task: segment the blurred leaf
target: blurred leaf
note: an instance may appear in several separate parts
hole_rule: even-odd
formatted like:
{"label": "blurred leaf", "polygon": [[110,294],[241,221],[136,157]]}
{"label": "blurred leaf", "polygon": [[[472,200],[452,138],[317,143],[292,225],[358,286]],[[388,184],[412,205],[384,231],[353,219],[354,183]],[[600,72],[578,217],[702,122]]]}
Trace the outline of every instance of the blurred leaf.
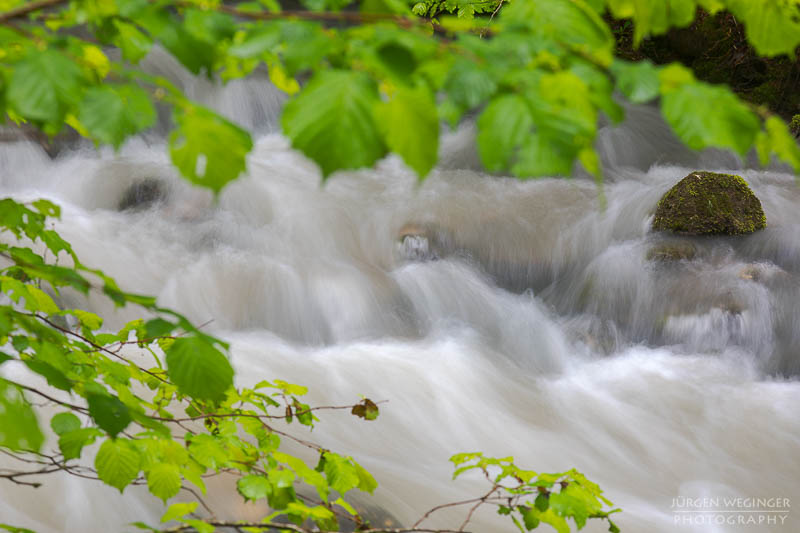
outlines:
{"label": "blurred leaf", "polygon": [[25,118],[44,122],[55,123],[61,122],[70,108],[77,104],[80,99],[82,81],[82,73],[77,65],[62,54],[51,49],[41,51],[37,50],[30,52],[13,68],[6,92],[7,102],[14,110]]}
{"label": "blurred leaf", "polygon": [[492,100],[479,117],[477,123],[478,127],[477,144],[482,163],[487,170],[495,172],[508,169],[516,159],[515,155],[520,146],[530,133],[533,123],[530,110],[523,98],[514,94],[505,94]]}
{"label": "blurred leaf", "polygon": [[44,442],[44,436],[40,430],[36,416],[31,406],[25,398],[21,389],[15,385],[4,379],[0,378],[0,446],[13,450],[38,452]]}
{"label": "blurred leaf", "polygon": [[617,88],[633,103],[646,103],[658,97],[659,93],[660,82],[657,68],[650,61],[642,61],[634,63],[628,62],[621,60],[615,60],[611,68],[611,72],[615,75]]}
{"label": "blurred leaf", "polygon": [[794,56],[795,50],[800,44],[800,4],[792,0],[784,1],[726,0],[728,8],[735,14],[737,18],[745,23],[745,30],[748,39],[759,54],[769,56],[784,54]]}
{"label": "blurred leaf", "polygon": [[126,61],[136,64],[147,55],[153,44],[151,39],[143,33],[133,24],[118,19],[114,19],[113,23],[118,34],[113,39],[114,44],[121,49],[123,57]]}
{"label": "blurred leaf", "polygon": [[134,85],[115,85],[107,84],[101,87],[94,87],[87,90],[79,109],[79,120],[93,138],[103,143],[119,148],[125,139],[153,125],[156,118],[156,113],[149,96],[145,91]]}
{"label": "blurred leaf", "polygon": [[752,147],[760,128],[759,119],[750,109],[728,90],[721,87],[712,86],[701,82],[684,83],[676,88],[662,91],[662,114],[675,132],[690,148],[698,150],[709,147],[730,148],[743,155]]}
{"label": "blurred leaf", "polygon": [[171,504],[160,520],[163,523],[173,520],[181,519],[187,515],[193,513],[196,509],[199,503],[195,502],[181,503],[183,502]]}
{"label": "blurred leaf", "polygon": [[251,136],[244,130],[216,114],[198,106],[188,105],[186,107],[175,111],[173,115],[177,123],[177,127],[170,136],[169,143],[172,161],[189,181],[219,193],[226,184],[235,179],[246,170],[246,157],[252,148]]}
{"label": "blurred leaf", "polygon": [[282,117],[282,126],[293,147],[301,151],[320,166],[324,179],[337,170],[360,168],[371,165],[387,152],[373,117],[373,108],[379,101],[374,85],[362,73],[336,70],[318,72],[301,92],[286,104]]}
{"label": "blurred leaf", "polygon": [[432,94],[426,89],[412,89],[400,87],[394,93],[389,101],[378,104],[375,111],[376,119],[386,144],[390,150],[400,155],[409,167],[415,171],[420,179],[424,179],[436,163],[438,155],[439,127],[436,106]]}
{"label": "blurred leaf", "polygon": [[272,485],[267,477],[260,475],[252,474],[244,476],[237,481],[237,491],[247,500],[256,500],[269,497],[267,496],[271,494],[272,489]]}

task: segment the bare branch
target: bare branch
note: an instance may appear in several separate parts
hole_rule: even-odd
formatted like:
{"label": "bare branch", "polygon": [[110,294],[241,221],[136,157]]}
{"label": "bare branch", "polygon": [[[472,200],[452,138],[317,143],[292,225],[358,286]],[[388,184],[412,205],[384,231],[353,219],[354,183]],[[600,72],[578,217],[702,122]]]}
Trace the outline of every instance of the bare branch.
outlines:
{"label": "bare branch", "polygon": [[36,11],[61,4],[65,4],[69,0],[41,0],[29,3],[28,3],[19,7],[0,14],[0,23],[4,23],[11,20],[25,16]]}

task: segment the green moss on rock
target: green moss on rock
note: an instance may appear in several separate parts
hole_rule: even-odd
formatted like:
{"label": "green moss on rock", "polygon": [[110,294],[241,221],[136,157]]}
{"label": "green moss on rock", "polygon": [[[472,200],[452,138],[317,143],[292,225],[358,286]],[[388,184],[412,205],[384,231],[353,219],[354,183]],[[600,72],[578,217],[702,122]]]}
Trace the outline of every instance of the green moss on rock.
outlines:
{"label": "green moss on rock", "polygon": [[669,231],[675,233],[689,235],[733,235],[751,233],[766,227],[766,218],[759,200],[741,177],[734,175],[697,171],[687,176],[667,192],[658,203],[653,224],[654,231]]}
{"label": "green moss on rock", "polygon": [[793,116],[790,125],[790,130],[795,137],[800,137],[800,114],[798,114]]}

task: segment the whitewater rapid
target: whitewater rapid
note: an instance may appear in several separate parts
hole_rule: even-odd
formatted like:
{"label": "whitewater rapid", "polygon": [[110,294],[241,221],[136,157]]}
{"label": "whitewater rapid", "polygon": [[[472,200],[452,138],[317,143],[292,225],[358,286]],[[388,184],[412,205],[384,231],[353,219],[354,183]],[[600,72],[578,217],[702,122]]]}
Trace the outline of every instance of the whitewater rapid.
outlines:
{"label": "whitewater rapid", "polygon": [[[373,503],[408,525],[433,505],[479,495],[484,487],[478,479],[452,480],[448,456],[466,450],[516,458],[519,464],[543,472],[577,468],[602,486],[607,497],[623,510],[616,521],[625,532],[799,532],[800,510],[788,508],[783,521],[755,524],[745,520],[756,513],[684,513],[673,504],[707,498],[782,498],[800,506],[800,386],[796,378],[800,365],[800,192],[787,169],[756,170],[721,152],[695,154],[681,148],[651,108],[632,108],[624,126],[603,128],[598,141],[606,171],[604,207],[593,182],[585,178],[520,181],[478,171],[470,125],[445,135],[440,165],[422,185],[395,156],[371,169],[337,174],[322,186],[318,169],[274,130],[282,97],[263,80],[231,83],[223,89],[187,76],[163,58],[150,59],[150,70],[171,76],[191,94],[251,129],[256,142],[245,176],[226,187],[218,201],[180,179],[168,161],[160,131],[129,141],[118,154],[81,145],[65,149],[52,162],[36,144],[24,142],[0,144],[0,196],[53,199],[64,208],[56,226],[86,264],[103,269],[128,290],[151,294],[229,342],[240,385],[274,377],[309,386],[313,404],[349,404],[360,396],[384,401],[378,421],[366,423],[342,413],[326,414],[309,437],[325,446],[354,456],[374,474],[380,485]],[[697,169],[738,172],[762,200],[769,229],[747,237],[697,240],[693,259],[664,263],[646,258],[665,238],[648,232],[656,201],[676,181]],[[162,504],[139,487],[124,493],[84,480],[58,478],[37,490],[0,483],[0,520],[40,532],[119,532],[135,519],[157,523]],[[446,235],[436,260],[409,260],[397,235],[409,223]],[[136,309],[116,310],[99,295],[84,301],[73,295],[63,305],[84,305],[106,317],[110,329],[140,315]],[[143,209],[117,209],[130,186],[148,180],[158,183],[161,199]],[[220,486],[213,495],[232,517],[258,516],[262,509],[238,503],[239,496]],[[503,518],[484,512],[473,519],[472,532],[511,532],[516,528]],[[432,525],[460,525],[464,512],[447,510]]]}

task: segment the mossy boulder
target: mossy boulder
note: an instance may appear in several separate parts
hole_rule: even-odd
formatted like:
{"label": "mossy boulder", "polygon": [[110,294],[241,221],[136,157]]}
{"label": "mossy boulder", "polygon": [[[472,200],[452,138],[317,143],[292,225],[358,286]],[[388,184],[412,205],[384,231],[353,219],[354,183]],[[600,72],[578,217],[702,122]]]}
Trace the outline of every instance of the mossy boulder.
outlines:
{"label": "mossy boulder", "polygon": [[766,227],[766,219],[760,201],[741,177],[734,175],[697,171],[687,176],[670,189],[659,201],[656,211],[653,226],[654,231],[666,231],[687,235],[733,235],[751,233]]}

